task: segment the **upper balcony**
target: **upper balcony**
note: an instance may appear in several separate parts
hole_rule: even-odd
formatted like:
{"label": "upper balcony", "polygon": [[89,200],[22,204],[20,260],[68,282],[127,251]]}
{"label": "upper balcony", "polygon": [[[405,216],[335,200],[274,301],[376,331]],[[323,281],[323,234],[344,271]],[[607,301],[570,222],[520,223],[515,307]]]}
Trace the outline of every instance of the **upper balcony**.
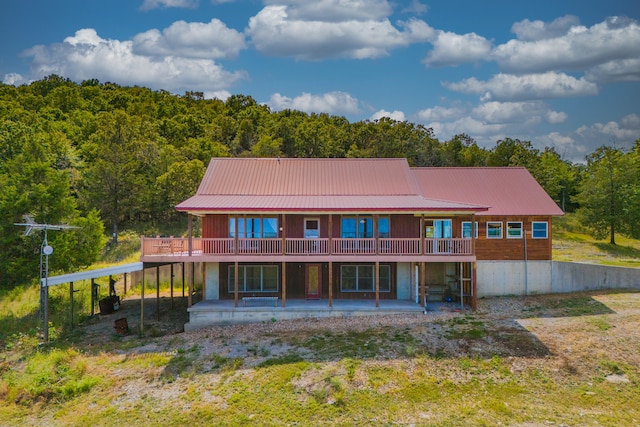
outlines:
{"label": "upper balcony", "polygon": [[188,238],[142,237],[141,252],[141,260],[148,262],[217,261],[221,262],[266,260],[277,261],[309,261],[311,257],[316,261],[328,260],[347,261],[378,259],[382,261],[425,260],[437,257],[459,257],[468,258],[473,256],[473,239],[465,238],[444,238],[440,239],[424,238],[293,238],[192,238],[190,243]]}

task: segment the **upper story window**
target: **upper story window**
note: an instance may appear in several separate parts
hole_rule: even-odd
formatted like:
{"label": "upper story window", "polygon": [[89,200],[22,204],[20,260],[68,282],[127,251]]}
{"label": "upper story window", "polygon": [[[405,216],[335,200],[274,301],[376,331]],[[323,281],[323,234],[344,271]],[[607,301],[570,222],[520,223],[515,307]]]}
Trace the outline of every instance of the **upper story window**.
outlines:
{"label": "upper story window", "polygon": [[547,239],[548,237],[548,222],[544,221],[533,221],[532,224],[532,238],[535,239]]}
{"label": "upper story window", "polygon": [[452,219],[442,219],[434,220],[428,219],[424,221],[425,232],[424,235],[427,238],[452,238]]}
{"label": "upper story window", "polygon": [[319,219],[315,218],[305,218],[304,223],[304,238],[320,238],[320,223]]}
{"label": "upper story window", "polygon": [[521,239],[523,236],[523,223],[521,222],[507,222],[506,231],[507,229],[506,237],[509,239]]}
{"label": "upper story window", "polygon": [[[341,219],[341,238],[374,238],[374,222],[372,216],[364,215],[356,215],[354,216],[343,216]],[[388,238],[389,230],[389,221],[387,217],[378,218],[378,235],[383,238],[382,233],[381,224],[385,228],[384,232]],[[383,218],[387,221],[382,221]]]}
{"label": "upper story window", "polygon": [[503,223],[501,222],[492,221],[488,221],[486,225],[486,235],[487,239],[501,239],[503,236]]}
{"label": "upper story window", "polygon": [[[462,237],[465,238],[471,238],[472,236],[472,222],[470,221],[463,221],[462,224]],[[477,220],[474,224],[474,232],[473,234],[476,239],[478,238],[478,223]]]}
{"label": "upper story window", "polygon": [[278,238],[278,219],[275,217],[229,217],[229,237],[234,238],[236,237],[236,224],[237,226],[237,238]]}

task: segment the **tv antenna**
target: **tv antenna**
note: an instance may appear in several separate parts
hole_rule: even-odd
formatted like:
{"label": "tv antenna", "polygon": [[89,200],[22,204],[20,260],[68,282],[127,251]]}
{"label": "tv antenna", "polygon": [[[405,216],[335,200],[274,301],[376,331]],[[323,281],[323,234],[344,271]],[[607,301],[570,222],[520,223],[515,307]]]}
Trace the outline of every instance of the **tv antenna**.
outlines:
{"label": "tv antenna", "polygon": [[23,235],[28,236],[35,230],[38,231],[42,230],[44,234],[43,242],[40,248],[40,301],[41,313],[43,316],[43,341],[48,342],[48,276],[49,256],[53,253],[53,249],[48,243],[48,239],[47,230],[56,230],[77,229],[81,227],[66,225],[62,225],[42,224],[36,223],[30,215],[23,215],[24,223],[14,223],[14,225],[26,227]]}

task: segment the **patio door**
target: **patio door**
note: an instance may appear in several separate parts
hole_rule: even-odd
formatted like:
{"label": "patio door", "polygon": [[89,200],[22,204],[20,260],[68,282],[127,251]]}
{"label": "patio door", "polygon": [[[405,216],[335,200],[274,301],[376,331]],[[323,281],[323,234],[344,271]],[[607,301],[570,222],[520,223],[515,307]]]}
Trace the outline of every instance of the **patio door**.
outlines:
{"label": "patio door", "polygon": [[321,264],[306,264],[305,271],[305,289],[306,299],[321,299],[321,270],[322,272]]}

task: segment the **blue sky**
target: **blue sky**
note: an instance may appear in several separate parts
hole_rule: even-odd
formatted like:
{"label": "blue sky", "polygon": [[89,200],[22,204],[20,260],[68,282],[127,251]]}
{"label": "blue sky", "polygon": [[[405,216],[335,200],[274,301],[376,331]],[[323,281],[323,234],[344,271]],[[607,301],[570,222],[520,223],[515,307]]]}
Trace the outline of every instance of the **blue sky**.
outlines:
{"label": "blue sky", "polygon": [[18,86],[54,73],[78,82],[91,78],[126,85],[138,85],[182,94],[188,90],[223,99],[234,93],[248,95],[275,111],[287,108],[345,116],[351,121],[376,119],[385,116],[431,126],[441,142],[463,132],[487,148],[506,137],[528,140],[540,149],[550,145],[568,160],[579,161],[601,144],[630,148],[640,136],[640,2],[633,0],[539,0],[534,2],[457,0],[440,1],[332,0],[3,0],[0,6],[0,80]]}

